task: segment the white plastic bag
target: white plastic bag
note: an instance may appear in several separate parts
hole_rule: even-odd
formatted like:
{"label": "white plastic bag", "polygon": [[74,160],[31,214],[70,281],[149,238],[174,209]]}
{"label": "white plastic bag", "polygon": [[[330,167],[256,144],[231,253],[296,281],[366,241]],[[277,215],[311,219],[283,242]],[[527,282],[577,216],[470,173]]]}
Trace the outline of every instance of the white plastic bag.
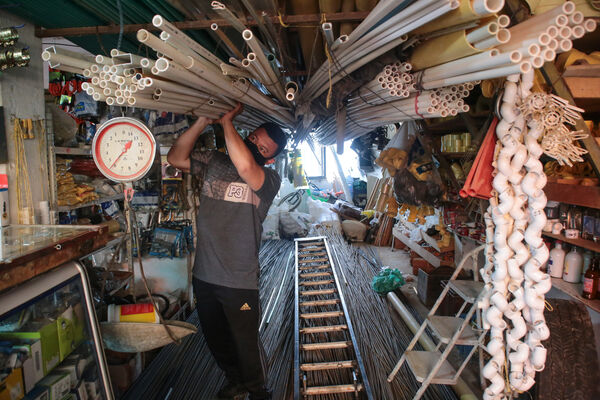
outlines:
{"label": "white plastic bag", "polygon": [[285,238],[293,238],[304,237],[308,235],[310,224],[310,215],[298,212],[281,212],[279,216],[279,221],[281,232],[281,236]]}
{"label": "white plastic bag", "polygon": [[261,240],[279,240],[280,238],[279,230],[280,210],[276,205],[272,205],[268,211],[268,213],[263,223],[263,231],[261,236]]}

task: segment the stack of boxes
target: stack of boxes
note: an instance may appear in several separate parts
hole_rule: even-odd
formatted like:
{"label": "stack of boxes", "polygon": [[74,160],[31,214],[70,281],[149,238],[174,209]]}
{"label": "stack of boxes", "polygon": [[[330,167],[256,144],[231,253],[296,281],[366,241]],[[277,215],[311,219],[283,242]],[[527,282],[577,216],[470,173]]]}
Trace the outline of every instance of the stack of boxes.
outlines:
{"label": "stack of boxes", "polygon": [[[0,377],[0,400],[93,400],[97,398],[99,382],[95,379],[86,377],[85,367],[93,362],[86,344],[81,345],[84,340],[85,322],[83,310],[80,303],[67,307],[57,318],[40,318],[26,322],[19,329],[3,331],[0,326],[0,362],[2,367]],[[21,311],[21,318],[26,318],[26,311]]]}

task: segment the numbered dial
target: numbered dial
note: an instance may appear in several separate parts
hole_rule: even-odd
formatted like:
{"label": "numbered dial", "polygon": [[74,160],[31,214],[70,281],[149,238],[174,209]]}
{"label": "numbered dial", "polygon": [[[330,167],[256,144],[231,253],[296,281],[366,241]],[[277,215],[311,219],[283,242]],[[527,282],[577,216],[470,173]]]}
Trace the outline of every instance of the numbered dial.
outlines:
{"label": "numbered dial", "polygon": [[101,172],[109,179],[120,182],[128,182],[137,180],[143,177],[151,167],[154,159],[156,146],[154,137],[147,127],[137,120],[123,117],[111,119],[100,126],[94,138],[93,145],[93,155],[95,163]]}

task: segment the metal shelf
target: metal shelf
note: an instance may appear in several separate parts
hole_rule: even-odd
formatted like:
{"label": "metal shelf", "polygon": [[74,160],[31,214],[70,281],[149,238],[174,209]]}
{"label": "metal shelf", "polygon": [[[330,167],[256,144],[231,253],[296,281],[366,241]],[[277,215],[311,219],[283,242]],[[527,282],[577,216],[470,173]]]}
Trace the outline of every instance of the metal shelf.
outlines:
{"label": "metal shelf", "polygon": [[72,155],[87,156],[91,156],[91,149],[89,148],[66,147],[54,147],[54,150],[55,154],[60,155]]}
{"label": "metal shelf", "polygon": [[115,195],[111,196],[102,197],[97,200],[85,203],[73,205],[74,206],[61,206],[57,207],[57,212],[66,212],[71,211],[77,209],[100,204],[108,201],[117,200],[123,200],[124,197],[123,192]]}
{"label": "metal shelf", "polygon": [[107,249],[115,246],[119,244],[123,239],[124,233],[107,242],[104,246],[93,251],[87,254],[83,257],[80,259],[84,259]]}

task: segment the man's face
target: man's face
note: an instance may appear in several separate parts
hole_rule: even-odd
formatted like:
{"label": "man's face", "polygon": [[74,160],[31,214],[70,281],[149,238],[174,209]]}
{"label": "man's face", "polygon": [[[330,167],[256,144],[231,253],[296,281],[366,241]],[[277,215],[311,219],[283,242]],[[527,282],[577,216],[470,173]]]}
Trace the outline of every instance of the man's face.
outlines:
{"label": "man's face", "polygon": [[278,148],[278,144],[273,141],[264,128],[258,128],[250,134],[247,138],[248,140],[257,146],[258,150],[265,159],[271,159],[275,154]]}

